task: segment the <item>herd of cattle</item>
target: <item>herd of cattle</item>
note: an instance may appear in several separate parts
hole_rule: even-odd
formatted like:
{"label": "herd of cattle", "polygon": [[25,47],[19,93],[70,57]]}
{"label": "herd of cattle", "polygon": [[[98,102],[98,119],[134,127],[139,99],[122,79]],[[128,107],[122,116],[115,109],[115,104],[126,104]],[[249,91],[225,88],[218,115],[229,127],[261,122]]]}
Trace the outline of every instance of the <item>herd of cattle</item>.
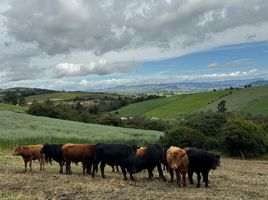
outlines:
{"label": "herd of cattle", "polygon": [[166,180],[162,168],[163,164],[170,173],[172,183],[174,178],[174,170],[176,175],[178,185],[181,186],[181,177],[185,188],[186,184],[186,176],[188,172],[188,178],[190,183],[193,184],[193,173],[197,173],[197,187],[200,187],[201,174],[203,177],[203,182],[205,182],[205,186],[208,187],[208,174],[211,169],[215,170],[220,164],[220,156],[208,152],[204,150],[193,148],[186,148],[182,149],[178,147],[172,146],[168,149],[162,149],[158,144],[153,144],[146,147],[138,147],[135,145],[130,146],[125,144],[98,144],[94,145],[90,144],[39,144],[35,145],[17,146],[13,155],[19,155],[23,158],[25,166],[25,173],[27,170],[27,165],[29,162],[30,172],[32,169],[32,160],[38,160],[40,164],[40,170],[44,170],[45,161],[51,163],[52,159],[59,163],[60,167],[60,173],[63,173],[63,166],[65,165],[67,174],[71,174],[71,162],[77,163],[82,162],[83,172],[84,175],[91,174],[93,178],[98,170],[99,162],[102,177],[105,178],[104,170],[106,163],[114,168],[120,166],[122,172],[125,180],[127,180],[126,174],[129,173],[131,180],[134,180],[133,175],[145,169],[148,171],[149,178],[153,178],[153,170],[156,166],[160,177],[165,182]]}

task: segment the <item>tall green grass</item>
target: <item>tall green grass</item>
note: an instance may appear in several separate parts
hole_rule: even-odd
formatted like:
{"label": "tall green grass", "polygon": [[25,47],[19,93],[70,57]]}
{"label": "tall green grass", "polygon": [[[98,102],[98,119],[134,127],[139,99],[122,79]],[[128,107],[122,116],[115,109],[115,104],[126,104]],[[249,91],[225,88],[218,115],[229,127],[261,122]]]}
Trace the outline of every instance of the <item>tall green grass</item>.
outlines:
{"label": "tall green grass", "polygon": [[0,111],[3,110],[7,110],[17,112],[24,113],[26,111],[26,107],[17,106],[9,104],[0,103]]}
{"label": "tall green grass", "polygon": [[81,123],[77,122],[53,119],[43,117],[39,117],[8,111],[0,111],[0,148],[5,149],[12,149],[16,144],[59,143],[124,143],[131,144],[133,143],[143,145],[155,142],[163,132],[156,131],[148,131],[136,129],[123,128],[108,126]]}

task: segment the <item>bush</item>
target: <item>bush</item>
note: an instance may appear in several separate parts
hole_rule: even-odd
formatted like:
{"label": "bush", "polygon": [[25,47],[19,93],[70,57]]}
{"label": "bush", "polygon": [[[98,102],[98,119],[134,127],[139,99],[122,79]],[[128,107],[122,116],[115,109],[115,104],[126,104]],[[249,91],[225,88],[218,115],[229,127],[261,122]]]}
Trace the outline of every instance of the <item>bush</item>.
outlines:
{"label": "bush", "polygon": [[166,148],[170,146],[187,147],[206,148],[206,149],[209,148],[210,144],[209,146],[210,139],[209,138],[205,136],[199,131],[198,130],[183,126],[179,126],[177,127],[172,129],[166,132],[164,136],[160,138],[160,140],[159,142]]}
{"label": "bush", "polygon": [[216,136],[220,135],[222,127],[227,121],[227,114],[218,112],[209,112],[205,113],[202,113],[191,115],[187,117],[185,122],[183,123],[190,127],[194,129],[200,130],[204,135],[209,136]]}
{"label": "bush", "polygon": [[243,158],[246,157],[250,157],[259,155],[264,154],[267,148],[267,137],[262,127],[248,120],[236,118],[234,118],[229,120],[223,128],[223,131],[222,129],[224,139],[223,140],[223,144],[225,148],[231,155],[240,156]]}

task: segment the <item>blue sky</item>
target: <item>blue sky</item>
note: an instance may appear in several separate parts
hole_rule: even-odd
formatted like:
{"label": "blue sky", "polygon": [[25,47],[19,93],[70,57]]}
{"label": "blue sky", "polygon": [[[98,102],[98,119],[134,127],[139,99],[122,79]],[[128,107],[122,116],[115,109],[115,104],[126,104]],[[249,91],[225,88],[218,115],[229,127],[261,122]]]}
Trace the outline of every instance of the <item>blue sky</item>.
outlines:
{"label": "blue sky", "polygon": [[124,85],[170,83],[186,81],[211,81],[235,79],[262,78],[268,78],[268,0],[190,0],[180,1],[174,0],[152,1],[136,0],[72,0],[68,1],[62,0],[49,1],[37,0],[27,0],[27,4],[20,0],[0,0],[0,88],[17,87],[34,87],[61,90],[85,90],[98,89]]}

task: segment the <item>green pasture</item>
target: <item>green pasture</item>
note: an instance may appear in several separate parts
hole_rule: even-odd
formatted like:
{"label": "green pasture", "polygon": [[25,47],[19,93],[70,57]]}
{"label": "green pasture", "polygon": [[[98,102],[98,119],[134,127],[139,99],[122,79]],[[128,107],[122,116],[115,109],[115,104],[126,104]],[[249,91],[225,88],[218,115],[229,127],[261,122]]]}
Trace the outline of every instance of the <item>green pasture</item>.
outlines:
{"label": "green pasture", "polygon": [[119,115],[122,116],[126,117],[129,116],[139,116],[156,108],[162,106],[166,104],[177,100],[181,98],[182,98],[183,95],[175,95],[177,96],[161,98],[145,101],[140,102],[132,104],[129,105],[117,110],[118,113],[119,111]]}
{"label": "green pasture", "polygon": [[268,96],[264,98],[257,103],[250,106],[246,109],[245,108],[245,112],[248,112],[252,114],[253,115],[268,115]]}
{"label": "green pasture", "polygon": [[48,118],[44,117],[38,117],[25,114],[12,112],[13,111],[0,110],[0,148],[7,149],[13,148],[17,144],[57,143],[97,143],[101,142],[110,143],[122,143],[146,145],[147,144],[152,143],[159,139],[159,136],[163,134],[163,132],[142,130],[137,129],[123,128],[108,126],[75,122]]}
{"label": "green pasture", "polygon": [[42,102],[47,100],[48,99],[55,101],[73,100],[74,99],[77,97],[89,96],[90,94],[91,93],[83,92],[53,92],[55,93],[50,93],[38,95],[34,95],[32,96],[26,97],[26,101],[29,103],[35,101]]}
{"label": "green pasture", "polygon": [[9,104],[0,103],[0,111],[6,110],[11,111],[17,112],[24,113],[26,109],[26,107],[17,106]]}
{"label": "green pasture", "polygon": [[213,92],[190,94],[175,95],[177,96],[156,99],[129,105],[118,110],[120,116],[141,116],[141,115],[161,118],[162,119],[173,119],[181,115],[189,113],[199,109],[205,106],[214,101],[216,101],[222,96],[229,93],[229,91],[213,91]]}
{"label": "green pasture", "polygon": [[268,92],[268,87],[266,86],[262,86],[260,87],[252,87],[237,91],[237,92],[222,98],[200,109],[199,111],[206,111],[210,110],[215,111],[217,110],[217,106],[220,101],[224,99],[226,101],[226,105],[227,111],[232,112],[248,112],[252,114],[268,114],[267,102]]}

